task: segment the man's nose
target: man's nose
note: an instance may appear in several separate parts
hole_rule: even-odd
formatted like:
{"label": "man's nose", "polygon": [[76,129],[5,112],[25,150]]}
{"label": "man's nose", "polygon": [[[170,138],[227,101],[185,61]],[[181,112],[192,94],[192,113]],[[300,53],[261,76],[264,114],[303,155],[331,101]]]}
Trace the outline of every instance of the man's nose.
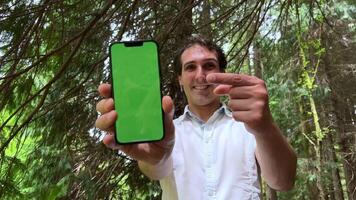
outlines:
{"label": "man's nose", "polygon": [[196,75],[196,80],[203,82],[205,82],[206,78],[206,73],[202,66],[198,66],[197,68]]}

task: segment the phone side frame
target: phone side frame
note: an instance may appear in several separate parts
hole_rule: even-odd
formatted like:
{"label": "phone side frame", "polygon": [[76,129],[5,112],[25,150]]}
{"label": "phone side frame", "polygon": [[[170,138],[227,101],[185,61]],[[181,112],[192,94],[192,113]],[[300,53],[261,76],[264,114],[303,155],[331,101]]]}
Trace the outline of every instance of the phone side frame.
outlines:
{"label": "phone side frame", "polygon": [[[154,40],[150,39],[152,40],[140,40],[124,41],[114,42],[110,44],[109,49],[109,59],[110,75],[111,93],[111,97],[112,97],[114,101],[114,106],[115,104],[113,84],[114,81],[112,73],[112,54],[111,50],[113,45],[117,44],[134,43],[140,42],[144,43],[147,42],[151,42],[155,43],[157,50],[157,57],[159,74],[159,78],[160,96],[160,100],[161,114],[163,126],[162,134],[163,132],[162,138],[161,138],[157,140],[139,141],[133,142],[120,142],[117,137],[116,126],[116,118],[114,125],[114,137],[117,144],[122,145],[136,144],[143,143],[150,143],[157,142],[163,140],[166,134],[165,129],[165,119],[164,115],[165,115],[164,111],[162,107],[162,101],[163,95],[162,88],[162,74],[160,58],[160,49],[158,43]],[[115,105],[114,108],[115,110]]]}

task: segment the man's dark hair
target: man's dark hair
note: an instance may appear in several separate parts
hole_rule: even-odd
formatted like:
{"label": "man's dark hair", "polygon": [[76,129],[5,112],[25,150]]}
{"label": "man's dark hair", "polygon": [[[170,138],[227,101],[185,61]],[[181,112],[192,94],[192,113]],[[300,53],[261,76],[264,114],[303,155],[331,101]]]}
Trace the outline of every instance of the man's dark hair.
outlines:
{"label": "man's dark hair", "polygon": [[219,65],[220,71],[224,72],[227,64],[226,58],[224,53],[222,49],[217,45],[211,41],[202,36],[198,34],[194,34],[188,38],[187,39],[184,43],[183,45],[178,51],[174,60],[174,68],[175,72],[179,75],[181,75],[182,69],[181,56],[185,50],[195,45],[199,45],[206,48],[210,51],[216,52]]}

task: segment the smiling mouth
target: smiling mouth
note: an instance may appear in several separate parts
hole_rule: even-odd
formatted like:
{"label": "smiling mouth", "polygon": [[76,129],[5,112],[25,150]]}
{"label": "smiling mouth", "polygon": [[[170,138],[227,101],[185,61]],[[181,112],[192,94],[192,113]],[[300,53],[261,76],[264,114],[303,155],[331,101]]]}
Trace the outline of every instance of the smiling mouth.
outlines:
{"label": "smiling mouth", "polygon": [[204,90],[208,88],[214,84],[200,84],[202,85],[197,85],[193,86],[193,89],[200,90]]}

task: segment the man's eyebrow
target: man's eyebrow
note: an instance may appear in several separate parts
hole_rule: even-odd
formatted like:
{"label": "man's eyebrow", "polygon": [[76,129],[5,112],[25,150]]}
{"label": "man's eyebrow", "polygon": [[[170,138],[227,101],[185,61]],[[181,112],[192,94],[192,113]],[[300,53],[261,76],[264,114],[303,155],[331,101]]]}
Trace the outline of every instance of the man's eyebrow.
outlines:
{"label": "man's eyebrow", "polygon": [[[213,61],[217,63],[218,63],[218,60],[214,58],[207,58],[209,59],[204,59],[203,62]],[[193,61],[186,62],[183,66],[185,66],[189,64],[193,64],[197,62],[193,60]]]}
{"label": "man's eyebrow", "polygon": [[210,59],[206,59],[202,60],[205,61],[203,62],[210,61],[218,62],[218,60],[213,58],[208,58]]}

